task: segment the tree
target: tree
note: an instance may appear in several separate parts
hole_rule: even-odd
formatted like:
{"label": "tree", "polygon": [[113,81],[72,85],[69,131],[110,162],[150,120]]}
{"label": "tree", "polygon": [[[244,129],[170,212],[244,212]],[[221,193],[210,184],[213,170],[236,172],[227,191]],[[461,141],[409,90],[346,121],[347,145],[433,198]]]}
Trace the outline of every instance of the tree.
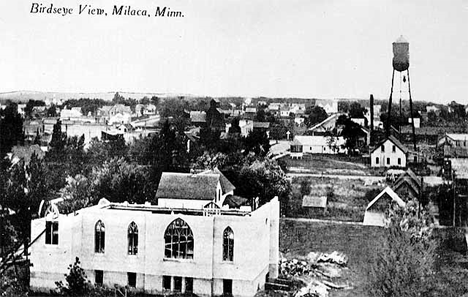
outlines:
{"label": "tree", "polygon": [[57,110],[55,105],[53,104],[47,109],[46,113],[47,117],[56,117],[57,115]]}
{"label": "tree", "polygon": [[32,114],[33,108],[37,106],[45,106],[45,102],[40,100],[34,100],[30,99],[26,104],[26,106],[24,109],[26,118],[31,118]]}
{"label": "tree", "polygon": [[125,100],[125,98],[118,93],[120,92],[116,92],[113,97],[112,102],[115,104],[122,104]]}
{"label": "tree", "polygon": [[354,118],[363,118],[365,113],[366,113],[366,109],[361,106],[358,102],[352,102],[349,107],[349,117]]}
{"label": "tree", "polygon": [[65,146],[67,137],[66,132],[62,132],[60,119],[58,119],[56,123],[53,127],[53,131],[50,143],[49,144],[51,148],[55,153],[62,153]]}
{"label": "tree", "polygon": [[465,106],[461,104],[459,104],[455,101],[452,101],[449,105],[449,106],[451,109],[453,116],[454,119],[459,120],[464,120],[466,116],[466,113]]}
{"label": "tree", "polygon": [[5,206],[11,209],[15,212],[17,222],[16,226],[23,241],[25,254],[27,254],[32,213],[37,211],[41,201],[47,199],[49,193],[49,189],[47,185],[47,178],[45,167],[43,161],[39,159],[34,152],[30,161],[27,165],[23,159],[12,166],[7,173],[8,175],[5,190]]}
{"label": "tree", "polygon": [[365,136],[365,134],[362,130],[360,125],[354,122],[348,117],[345,115],[343,115],[339,117],[337,121],[337,125],[343,126],[343,128],[341,134],[345,139],[346,140],[345,145],[345,146],[348,150],[349,155],[350,154],[354,152],[358,145],[358,141],[360,137]]}
{"label": "tree", "polygon": [[274,160],[265,159],[263,160],[256,160],[250,164],[246,163],[240,170],[237,180],[236,188],[239,195],[248,198],[254,198],[259,197],[260,206],[266,203],[276,196],[277,196],[281,204],[281,208],[286,211],[292,190],[291,185],[284,172]]}
{"label": "tree", "polygon": [[283,122],[277,122],[275,123],[271,123],[270,126],[270,135],[271,139],[275,139],[277,140],[282,139],[286,139],[288,130],[288,127],[285,126]]}
{"label": "tree", "polygon": [[232,136],[239,136],[241,133],[241,129],[239,125],[239,118],[237,117],[233,119],[231,123],[231,127],[229,129],[228,133]]}
{"label": "tree", "polygon": [[436,124],[438,119],[436,113],[432,110],[427,113],[428,123],[430,125],[434,125]]}
{"label": "tree", "polygon": [[156,97],[157,96],[152,96],[151,99],[151,103],[155,105],[157,107],[158,107],[160,102],[160,98]]}
{"label": "tree", "polygon": [[12,147],[19,144],[21,145],[24,143],[23,122],[21,115],[19,115],[17,109],[17,105],[11,102],[4,110],[0,110],[0,160],[6,155],[6,153],[10,152]]}
{"label": "tree", "polygon": [[376,247],[375,252],[370,259],[370,267],[367,279],[366,289],[370,296],[394,297],[419,296],[441,296],[434,291],[435,287],[435,253],[436,243],[432,236],[432,217],[424,210],[420,211],[416,202],[410,201],[404,209],[393,205],[388,212],[388,226],[385,230],[380,242]]}
{"label": "tree", "polygon": [[256,120],[254,121],[260,122],[264,122],[268,121],[266,119],[266,114],[264,109],[263,108],[259,108],[257,111],[257,112],[254,119]]}
{"label": "tree", "polygon": [[94,197],[93,204],[97,202],[100,198],[105,198],[113,202],[122,202],[126,201],[130,203],[143,203],[154,197],[156,185],[151,178],[147,169],[141,166],[127,163],[124,159],[113,159],[110,161],[106,162],[101,166],[93,168],[93,171],[90,178],[93,186],[92,190],[92,194]]}
{"label": "tree", "polygon": [[91,287],[87,279],[84,269],[81,268],[80,264],[81,264],[78,257],[76,257],[74,265],[70,264],[68,268],[69,273],[65,275],[66,285],[61,281],[56,282],[57,289],[62,295],[71,296],[84,296],[89,295],[89,290],[90,292]]}
{"label": "tree", "polygon": [[247,154],[248,152],[252,152],[254,153],[258,156],[265,156],[268,152],[270,148],[269,140],[267,135],[265,131],[261,130],[254,130],[250,132],[249,132],[248,136],[244,139],[244,143]]}
{"label": "tree", "polygon": [[313,106],[315,107],[308,107],[306,110],[306,114],[308,114],[308,116],[305,120],[307,127],[310,127],[318,123],[319,123],[328,118],[328,116],[326,112],[322,107],[318,106]]}

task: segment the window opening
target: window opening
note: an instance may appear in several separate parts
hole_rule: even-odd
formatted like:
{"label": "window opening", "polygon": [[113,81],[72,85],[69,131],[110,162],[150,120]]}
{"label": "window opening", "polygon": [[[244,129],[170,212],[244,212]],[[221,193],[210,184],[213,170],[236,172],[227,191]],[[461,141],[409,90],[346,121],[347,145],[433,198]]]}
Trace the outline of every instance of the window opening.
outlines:
{"label": "window opening", "polygon": [[165,258],[193,259],[194,241],[192,230],[184,220],[178,218],[171,223],[167,228],[165,234]]}
{"label": "window opening", "polygon": [[223,235],[223,261],[233,261],[234,240],[234,234],[231,228],[229,227],[228,227],[224,230]]}
{"label": "window opening", "polygon": [[135,222],[131,222],[128,228],[128,254],[131,255],[136,255],[138,252],[138,227]]}
{"label": "window opening", "polygon": [[105,245],[105,227],[104,223],[100,220],[96,223],[95,228],[95,252],[98,253],[104,253]]}

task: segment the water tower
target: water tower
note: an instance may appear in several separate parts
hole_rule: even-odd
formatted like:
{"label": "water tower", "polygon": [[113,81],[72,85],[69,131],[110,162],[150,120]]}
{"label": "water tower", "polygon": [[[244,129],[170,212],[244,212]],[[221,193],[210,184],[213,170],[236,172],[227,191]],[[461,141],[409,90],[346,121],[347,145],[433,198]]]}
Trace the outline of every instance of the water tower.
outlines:
{"label": "water tower", "polygon": [[391,90],[389,100],[387,123],[386,127],[386,131],[387,137],[390,136],[391,124],[391,115],[392,101],[394,88],[395,72],[399,72],[400,76],[399,86],[400,98],[400,116],[402,112],[401,108],[402,92],[403,89],[402,84],[407,85],[410,107],[410,115],[412,127],[413,141],[415,151],[416,149],[416,145],[415,130],[413,114],[413,104],[411,94],[411,90],[409,68],[409,45],[408,41],[401,36],[393,43],[393,58],[392,65],[393,63],[392,79]]}

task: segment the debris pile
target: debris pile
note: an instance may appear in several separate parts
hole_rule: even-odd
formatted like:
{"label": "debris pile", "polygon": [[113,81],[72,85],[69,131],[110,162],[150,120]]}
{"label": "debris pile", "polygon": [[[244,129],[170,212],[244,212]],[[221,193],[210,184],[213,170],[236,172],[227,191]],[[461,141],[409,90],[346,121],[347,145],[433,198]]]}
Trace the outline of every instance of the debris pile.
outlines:
{"label": "debris pile", "polygon": [[294,297],[328,297],[330,289],[347,289],[351,288],[350,284],[342,280],[343,271],[347,269],[348,257],[342,253],[334,251],[331,254],[311,252],[303,259],[293,259],[289,260],[285,258],[281,258],[279,265],[280,274],[282,278],[300,280],[304,285],[295,293]]}

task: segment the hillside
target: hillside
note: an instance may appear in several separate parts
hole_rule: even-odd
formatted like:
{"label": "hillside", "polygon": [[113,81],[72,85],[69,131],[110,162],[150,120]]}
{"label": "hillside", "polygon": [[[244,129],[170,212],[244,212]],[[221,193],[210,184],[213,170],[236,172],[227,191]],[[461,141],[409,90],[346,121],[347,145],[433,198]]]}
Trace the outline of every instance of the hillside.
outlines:
{"label": "hillside", "polygon": [[[10,100],[16,102],[26,102],[31,99],[36,100],[70,99],[90,98],[92,99],[97,98],[111,101],[117,91],[107,92],[83,93],[75,92],[77,93],[69,92],[52,92],[30,91],[14,91],[12,92],[6,92],[0,93],[0,101]],[[140,99],[146,96],[150,98],[153,96],[162,97],[175,97],[179,96],[190,97],[193,95],[185,94],[151,93],[145,93],[123,92],[118,91],[121,96],[128,98]]]}

